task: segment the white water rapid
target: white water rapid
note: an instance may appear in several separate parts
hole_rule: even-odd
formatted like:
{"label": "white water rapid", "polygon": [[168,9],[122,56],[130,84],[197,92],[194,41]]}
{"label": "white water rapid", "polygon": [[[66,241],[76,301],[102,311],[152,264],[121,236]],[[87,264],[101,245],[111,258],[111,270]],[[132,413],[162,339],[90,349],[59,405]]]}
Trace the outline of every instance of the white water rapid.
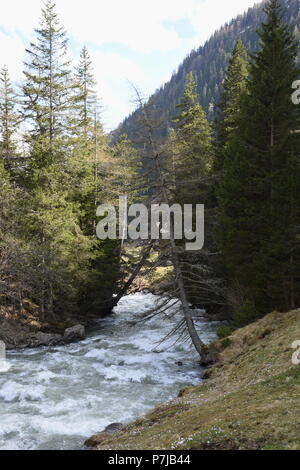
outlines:
{"label": "white water rapid", "polygon": [[[197,363],[197,358],[190,344],[174,344],[174,338],[168,343],[155,347],[176,323],[176,318],[169,321],[161,317],[157,317],[146,323],[130,324],[138,314],[152,308],[157,298],[151,294],[140,293],[123,298],[112,316],[100,321],[88,334],[88,338],[80,343],[64,346],[20,351],[8,353],[7,358],[10,367],[0,374],[0,449],[41,450],[73,450],[82,449],[84,440],[93,434],[101,431],[108,425],[114,422],[126,423],[142,415],[157,404],[174,398],[180,389],[189,384],[199,383],[202,373]],[[197,326],[206,343],[215,338],[215,324],[198,321]]]}

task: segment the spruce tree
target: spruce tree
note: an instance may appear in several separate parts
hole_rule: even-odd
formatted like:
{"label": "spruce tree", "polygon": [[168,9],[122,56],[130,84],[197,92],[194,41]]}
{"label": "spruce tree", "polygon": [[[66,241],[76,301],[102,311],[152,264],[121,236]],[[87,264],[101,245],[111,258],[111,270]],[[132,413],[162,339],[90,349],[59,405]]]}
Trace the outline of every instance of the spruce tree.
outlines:
{"label": "spruce tree", "polygon": [[75,93],[74,99],[75,103],[77,117],[76,122],[78,131],[87,138],[93,125],[95,112],[97,107],[97,96],[95,91],[96,83],[93,72],[91,57],[86,47],[84,46],[81,52],[79,66],[76,68],[74,85]]}
{"label": "spruce tree", "polygon": [[94,78],[91,58],[86,47],[84,47],[81,52],[79,64],[72,79],[71,111],[68,117],[68,150],[69,156],[67,165],[69,178],[67,183],[70,191],[70,197],[75,201],[79,208],[81,224],[85,234],[89,236],[94,236],[95,230],[95,212],[96,208],[102,201],[102,181],[100,181],[101,168],[102,162],[106,162],[108,153],[106,150],[107,141],[102,124],[99,118],[99,107],[97,95],[95,90],[96,82]]}
{"label": "spruce tree", "polygon": [[224,176],[220,192],[220,202],[222,214],[222,222],[221,245],[223,249],[225,261],[234,286],[238,286],[241,299],[252,303],[257,314],[262,314],[274,309],[284,310],[295,307],[299,302],[296,285],[297,273],[299,269],[299,240],[296,235],[299,224],[299,161],[300,135],[297,131],[300,126],[298,109],[291,102],[291,85],[299,74],[295,63],[297,48],[293,37],[283,19],[284,12],[278,0],[270,0],[265,7],[267,18],[260,31],[260,50],[252,57],[247,93],[242,101],[239,121],[236,130],[232,132],[224,165]]}
{"label": "spruce tree", "polygon": [[216,171],[221,171],[223,167],[224,157],[224,153],[226,150],[226,145],[231,134],[237,127],[241,103],[241,98],[246,90],[247,80],[249,69],[248,54],[241,40],[237,40],[225,74],[225,78],[223,84],[223,92],[221,96],[219,107],[219,115],[216,123],[217,137],[217,157],[215,160],[214,167]]}
{"label": "spruce tree", "polygon": [[203,189],[207,182],[207,177],[211,169],[213,152],[212,145],[212,132],[204,111],[199,102],[197,91],[197,86],[192,72],[187,74],[185,87],[181,101],[177,107],[179,112],[174,121],[176,128],[176,139],[172,141],[175,145],[173,149],[173,160],[172,164],[176,182],[176,201],[183,203],[204,203],[203,198]]}
{"label": "spruce tree", "polygon": [[138,199],[140,199],[144,189],[144,184],[147,187],[145,179],[140,172],[142,164],[141,165],[140,156],[127,135],[121,135],[111,148],[109,163],[107,168],[108,190],[109,199],[114,200],[117,204],[120,192],[128,197],[129,203],[133,203]]}
{"label": "spruce tree", "polygon": [[0,140],[0,155],[4,162],[5,167],[11,171],[15,166],[17,155],[17,148],[15,138],[16,136],[19,119],[16,109],[17,100],[15,92],[11,83],[7,67],[5,65],[0,72],[0,131],[1,135]]}
{"label": "spruce tree", "polygon": [[42,17],[39,28],[35,30],[37,37],[36,42],[31,44],[27,50],[28,60],[25,64],[25,83],[23,87],[24,101],[24,116],[33,126],[30,142],[32,149],[32,162],[34,167],[42,168],[52,164],[62,153],[63,132],[66,125],[66,112],[70,106],[70,92],[69,88],[70,72],[69,68],[70,64],[67,58],[67,41],[65,31],[60,25],[53,0],[47,0],[42,11]]}

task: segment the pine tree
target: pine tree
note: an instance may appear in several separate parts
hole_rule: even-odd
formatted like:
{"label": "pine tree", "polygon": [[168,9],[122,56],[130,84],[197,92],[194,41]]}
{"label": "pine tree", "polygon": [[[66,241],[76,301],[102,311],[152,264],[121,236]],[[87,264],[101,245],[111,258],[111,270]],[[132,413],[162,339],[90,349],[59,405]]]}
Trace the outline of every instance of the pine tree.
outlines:
{"label": "pine tree", "polygon": [[66,125],[66,112],[70,106],[69,83],[70,77],[69,62],[67,58],[67,41],[64,29],[60,25],[53,0],[47,0],[43,9],[40,27],[36,29],[37,39],[35,43],[31,43],[30,47],[27,51],[29,59],[25,64],[26,68],[24,72],[26,81],[23,88],[24,98],[24,115],[33,125],[30,143],[32,147],[32,162],[35,167],[42,168],[54,162],[61,152],[63,139],[62,134]]}
{"label": "pine tree", "polygon": [[299,224],[299,162],[300,134],[296,132],[300,125],[298,109],[291,102],[291,85],[298,75],[295,60],[298,51],[293,37],[283,20],[284,12],[278,0],[270,0],[265,9],[267,19],[259,33],[261,45],[260,49],[252,58],[247,93],[242,101],[240,117],[237,128],[231,135],[224,167],[224,178],[221,186],[220,199],[222,214],[222,222],[221,245],[223,249],[226,265],[234,283],[241,292],[241,297],[248,302],[252,302],[256,311],[262,314],[274,309],[284,310],[295,307],[299,302],[296,285],[297,273],[299,269],[299,240],[296,235]]}
{"label": "pine tree", "polygon": [[68,184],[71,197],[77,203],[80,210],[80,218],[83,230],[86,235],[91,236],[95,234],[95,212],[96,208],[102,201],[102,183],[100,180],[101,166],[107,158],[108,152],[106,151],[107,141],[101,121],[99,119],[99,107],[97,95],[95,89],[96,84],[93,73],[92,62],[86,47],[81,50],[80,62],[72,79],[72,90],[71,105],[72,111],[68,117],[69,136],[68,143],[69,157],[67,167],[68,167],[69,179]]}
{"label": "pine tree", "polygon": [[93,126],[95,112],[97,108],[97,97],[95,89],[96,83],[94,77],[92,66],[92,60],[86,47],[84,46],[81,52],[79,65],[76,69],[74,85],[75,93],[74,99],[77,117],[76,122],[77,128],[80,134],[83,134],[87,139]]}
{"label": "pine tree", "polygon": [[1,134],[0,143],[0,156],[3,160],[7,169],[12,170],[15,166],[15,161],[17,157],[17,148],[15,140],[19,118],[16,109],[16,95],[12,85],[10,79],[7,67],[3,67],[0,73],[0,82],[1,86],[0,91],[0,130]]}
{"label": "pine tree", "polygon": [[224,152],[226,152],[226,145],[231,134],[236,128],[238,124],[238,119],[241,103],[241,98],[246,91],[247,79],[249,72],[248,54],[241,40],[238,40],[235,45],[225,76],[223,84],[223,92],[221,96],[219,108],[219,115],[216,123],[217,137],[217,158],[215,159],[214,168],[217,171],[221,171],[223,166],[224,158]]}
{"label": "pine tree", "polygon": [[174,146],[172,151],[173,157],[172,165],[174,170],[176,194],[176,201],[183,203],[203,203],[203,187],[207,182],[207,177],[211,170],[213,153],[212,144],[212,132],[204,111],[199,102],[197,94],[197,86],[192,72],[187,74],[186,79],[186,84],[180,104],[178,106],[179,113],[174,120],[176,127],[176,137],[173,141]]}

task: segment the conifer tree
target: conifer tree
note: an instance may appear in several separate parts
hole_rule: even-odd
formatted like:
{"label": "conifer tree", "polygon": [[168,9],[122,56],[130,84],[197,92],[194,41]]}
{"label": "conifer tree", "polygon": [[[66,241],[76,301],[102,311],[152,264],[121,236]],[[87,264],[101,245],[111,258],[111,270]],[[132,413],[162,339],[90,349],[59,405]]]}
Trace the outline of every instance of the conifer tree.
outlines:
{"label": "conifer tree", "polygon": [[176,125],[176,137],[173,141],[173,165],[176,183],[176,201],[183,203],[204,203],[203,198],[203,187],[207,182],[207,178],[211,169],[213,152],[212,147],[212,136],[211,129],[206,117],[205,113],[198,100],[196,82],[191,71],[186,78],[186,84],[181,101],[178,107],[179,112],[174,121]]}
{"label": "conifer tree", "polygon": [[66,125],[66,112],[70,105],[69,85],[70,75],[70,63],[67,58],[67,41],[64,29],[60,26],[58,17],[55,11],[55,3],[51,0],[46,0],[42,13],[42,17],[39,28],[35,30],[37,37],[36,42],[31,44],[27,50],[28,60],[25,64],[25,84],[23,88],[24,98],[24,117],[30,121],[33,127],[30,143],[33,149],[32,156],[34,166],[40,168],[50,165],[57,159],[62,149],[63,132]]}
{"label": "conifer tree", "polygon": [[94,118],[97,105],[97,96],[95,91],[96,81],[95,82],[92,66],[92,61],[89,53],[86,47],[84,46],[81,52],[79,65],[76,69],[74,86],[75,92],[74,100],[77,113],[77,117],[76,122],[78,131],[87,138],[93,126]]}
{"label": "conifer tree", "polygon": [[295,307],[300,301],[296,285],[299,269],[299,239],[296,234],[299,223],[299,161],[300,135],[297,131],[300,126],[298,109],[291,102],[291,85],[299,74],[295,64],[297,49],[294,39],[283,19],[284,12],[278,0],[270,0],[265,7],[267,18],[259,33],[261,44],[260,50],[253,56],[250,68],[250,77],[247,88],[247,93],[242,102],[238,126],[231,136],[224,165],[224,175],[220,193],[220,202],[222,213],[222,222],[221,245],[223,249],[226,265],[234,284],[239,286],[242,298],[253,305],[253,311],[260,315],[274,309],[284,310]]}
{"label": "conifer tree", "polygon": [[219,114],[216,125],[217,135],[217,154],[215,159],[214,168],[217,172],[222,169],[224,160],[224,153],[226,150],[226,145],[231,133],[236,129],[238,122],[238,117],[240,112],[241,98],[246,91],[247,79],[249,72],[248,54],[241,40],[238,40],[235,45],[225,76],[223,84],[223,94],[222,92],[219,108]]}
{"label": "conifer tree", "polygon": [[128,196],[128,201],[132,203],[141,198],[141,195],[146,184],[142,175],[139,171],[142,166],[138,152],[133,146],[127,135],[121,135],[111,148],[109,163],[107,167],[108,191],[111,200],[117,202],[121,189],[122,194]]}
{"label": "conifer tree", "polygon": [[94,78],[91,58],[86,47],[81,50],[80,62],[72,80],[72,95],[71,100],[72,112],[68,118],[69,130],[70,137],[68,141],[68,147],[70,151],[70,156],[68,164],[69,179],[68,184],[73,198],[78,204],[80,209],[82,226],[86,234],[90,236],[95,234],[95,209],[102,200],[102,193],[100,177],[102,161],[105,161],[109,152],[106,152],[107,142],[99,116],[99,107],[97,95],[95,90],[96,82]]}
{"label": "conifer tree", "polygon": [[0,159],[0,241],[4,238],[6,230],[8,233],[10,229],[7,229],[7,224],[11,224],[12,220],[13,204],[13,189],[10,180],[8,171],[4,168],[4,161]]}
{"label": "conifer tree", "polygon": [[9,174],[4,166],[4,160],[0,158],[0,298],[3,303],[3,297],[9,295],[10,293],[9,285],[11,284],[11,244],[10,242],[13,238],[12,227],[15,214],[13,214],[14,205],[13,204],[13,189],[10,182]]}
{"label": "conifer tree", "polygon": [[1,134],[0,141],[0,155],[4,162],[6,169],[12,170],[15,165],[14,164],[17,157],[17,151],[15,139],[19,118],[16,109],[16,95],[12,85],[10,79],[7,67],[5,65],[0,72],[0,130]]}
{"label": "conifer tree", "polygon": [[[0,159],[0,304],[14,306],[17,312],[22,306],[22,301],[23,295],[29,297],[32,292],[31,288],[32,278],[29,267],[24,255],[29,249],[29,244],[23,239],[22,224],[24,217],[24,213],[27,208],[24,203],[25,196],[24,192],[17,185],[13,184],[10,172],[4,168],[4,161]],[[36,271],[36,265],[32,266],[32,272]]]}

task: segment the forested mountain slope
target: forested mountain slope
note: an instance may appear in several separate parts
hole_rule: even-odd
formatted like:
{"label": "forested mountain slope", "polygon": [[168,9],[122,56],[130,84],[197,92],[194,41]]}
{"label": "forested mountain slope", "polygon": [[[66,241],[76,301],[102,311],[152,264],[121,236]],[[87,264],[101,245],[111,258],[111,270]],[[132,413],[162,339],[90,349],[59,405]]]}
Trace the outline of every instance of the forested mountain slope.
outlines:
{"label": "forested mountain slope", "polygon": [[[166,129],[166,122],[171,122],[183,92],[186,74],[192,70],[197,80],[198,92],[201,103],[212,120],[214,116],[215,105],[218,101],[226,68],[231,54],[237,39],[241,39],[248,50],[253,53],[258,45],[257,30],[266,17],[263,11],[265,0],[225,25],[218,31],[202,46],[190,53],[179,67],[177,72],[173,74],[171,80],[163,86],[149,99],[155,105],[159,118],[163,124],[161,128],[161,135],[164,136]],[[287,9],[287,18],[297,38],[300,38],[300,0],[283,0],[282,2]],[[139,109],[127,117],[115,132],[115,136],[125,133],[135,142],[136,120],[139,115]]]}

